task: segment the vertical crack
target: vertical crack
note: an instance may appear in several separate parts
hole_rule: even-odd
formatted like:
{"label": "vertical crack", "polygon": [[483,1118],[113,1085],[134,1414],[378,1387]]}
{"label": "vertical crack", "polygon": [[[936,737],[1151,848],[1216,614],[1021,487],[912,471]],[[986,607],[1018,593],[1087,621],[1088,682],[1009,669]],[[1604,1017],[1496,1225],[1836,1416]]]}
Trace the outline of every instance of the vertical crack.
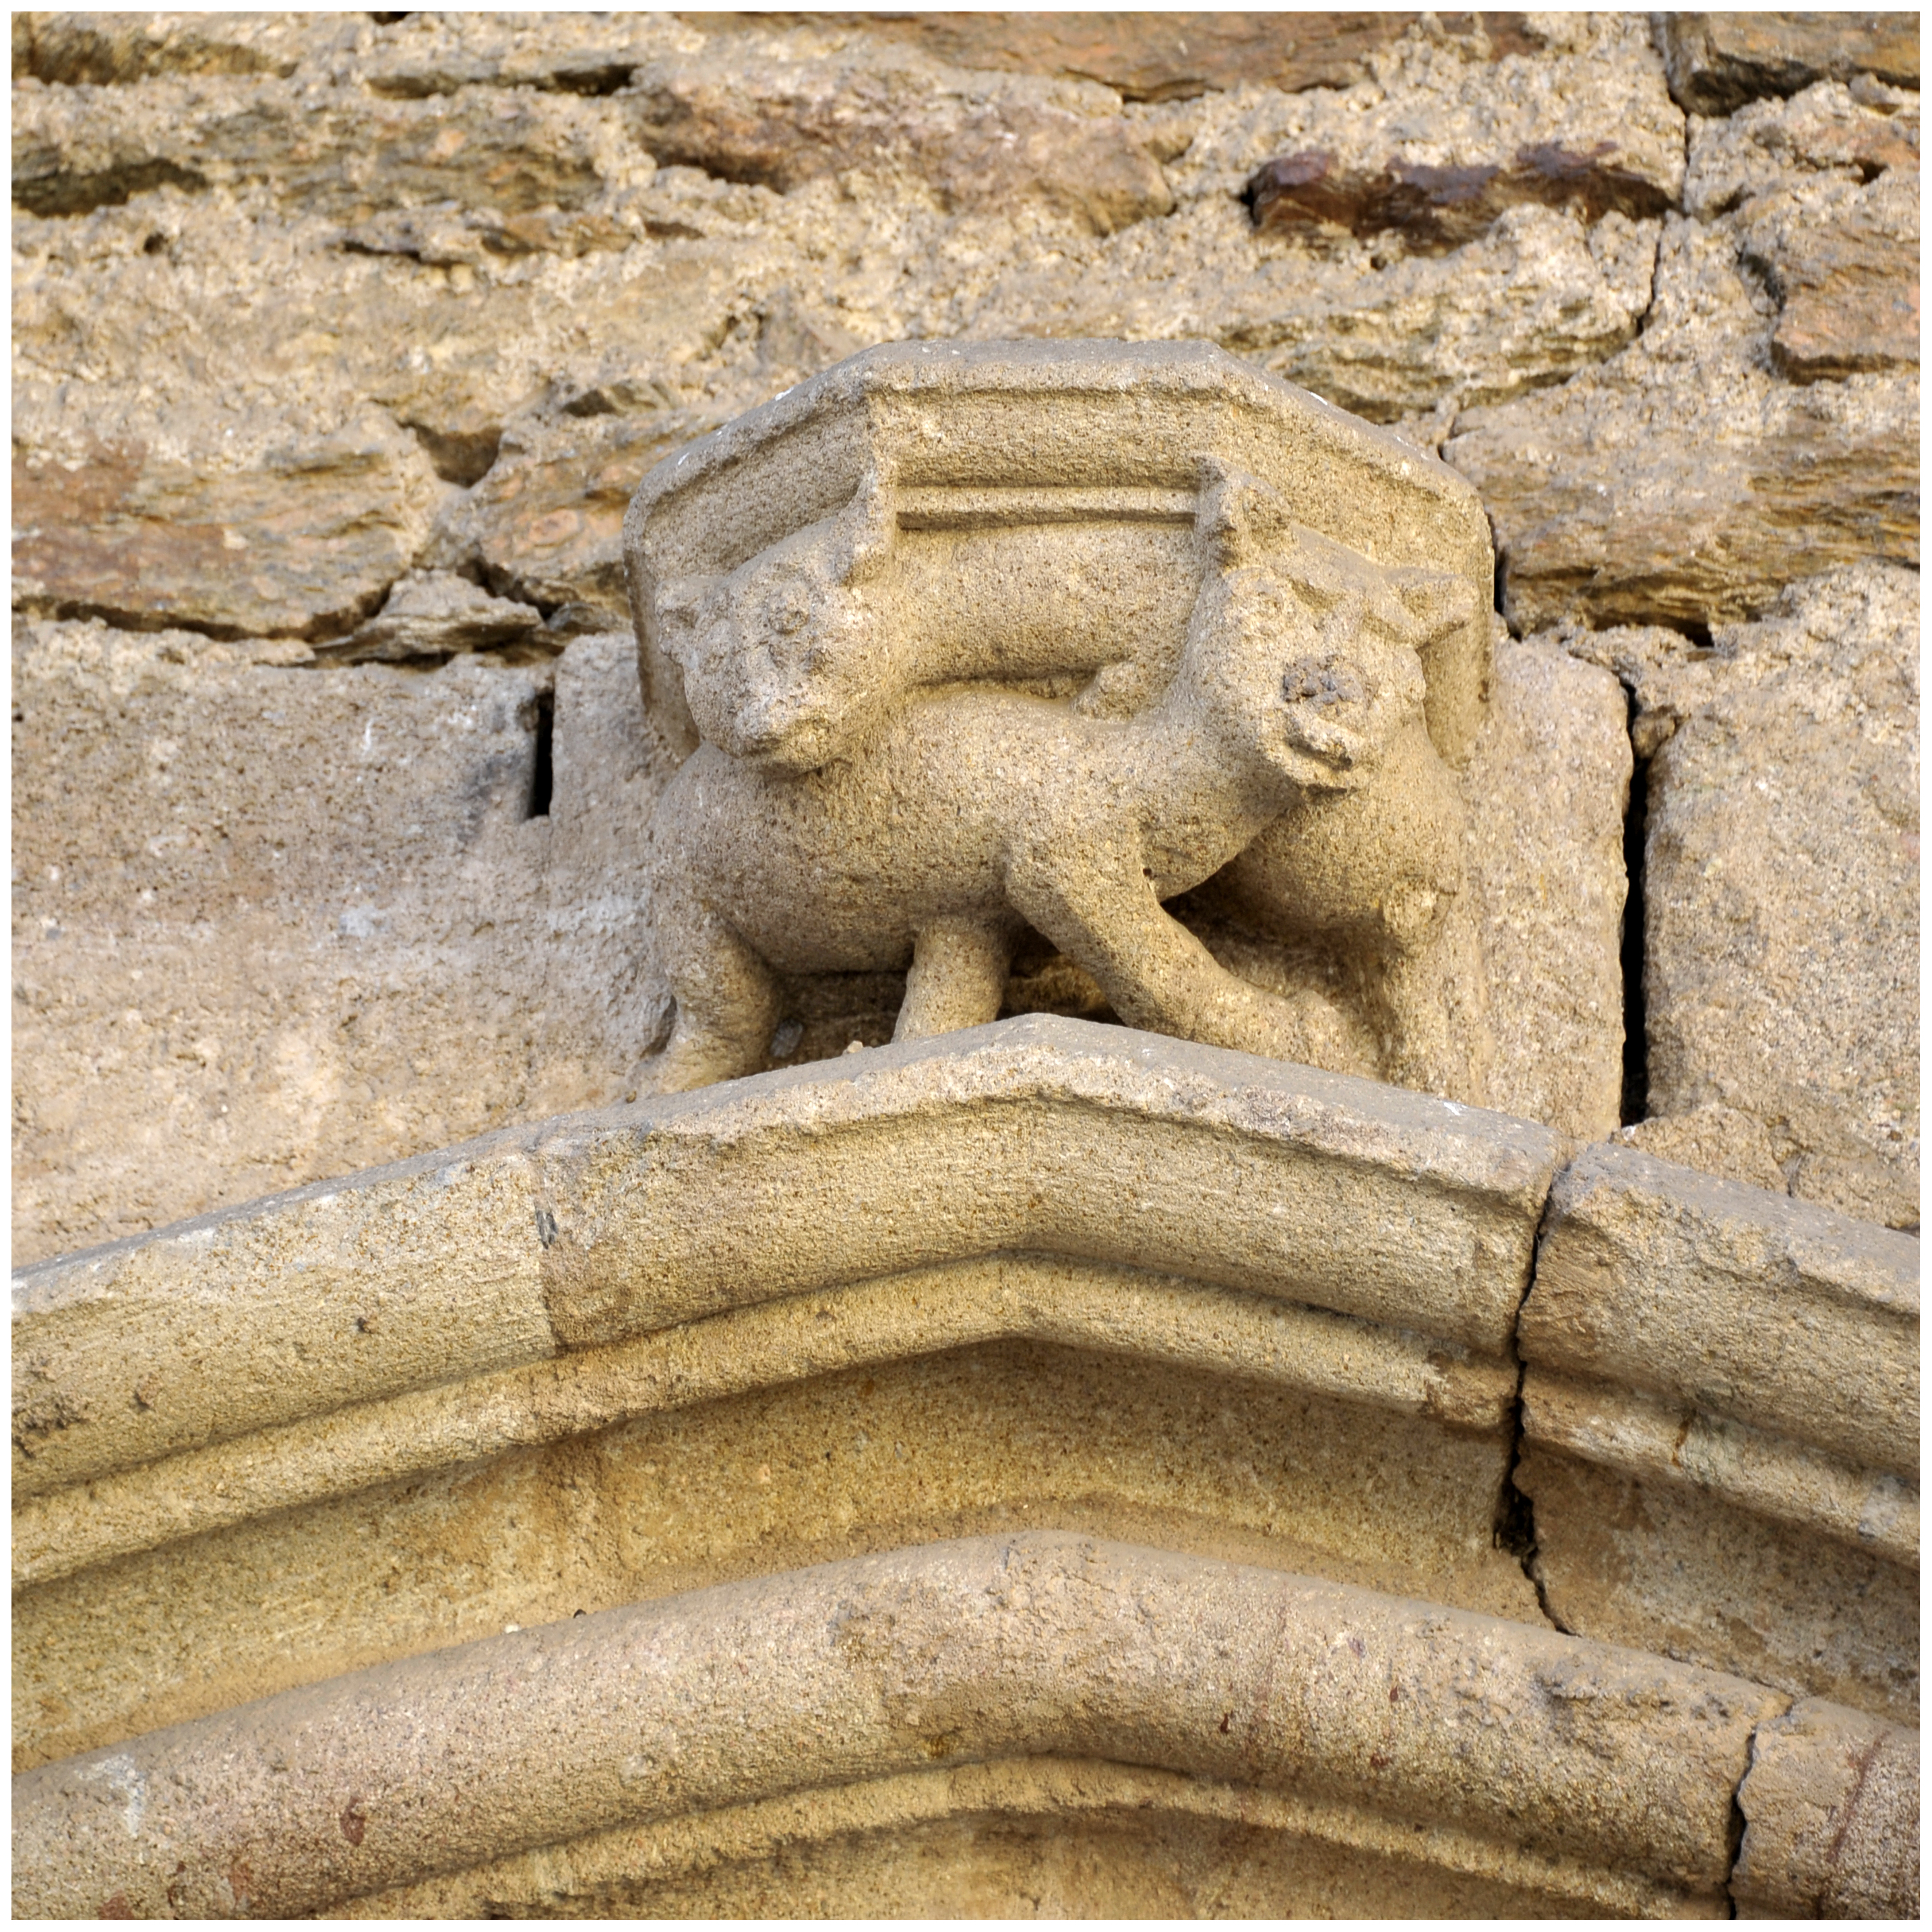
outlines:
{"label": "vertical crack", "polygon": [[[1624,1038],[1619,1117],[1622,1125],[1630,1126],[1644,1120],[1648,1114],[1649,1070],[1645,988],[1645,874],[1650,760],[1636,754],[1633,730],[1633,767],[1624,826],[1624,853],[1627,884],[1620,934]],[[1630,724],[1634,728],[1638,700],[1634,692],[1627,694]]]}
{"label": "vertical crack", "polygon": [[1516,1377],[1510,1412],[1510,1453],[1492,1531],[1492,1546],[1516,1558],[1536,1595],[1540,1612],[1550,1627],[1565,1634],[1574,1634],[1552,1610],[1538,1563],[1539,1552],[1533,1498],[1516,1480],[1524,1450],[1523,1390],[1527,1366],[1516,1345],[1521,1314],[1536,1286],[1537,1264],[1546,1230],[1550,1198],[1555,1194],[1554,1175],[1532,1245],[1530,1269],[1511,1328],[1511,1347],[1516,1349]]}
{"label": "vertical crack", "polygon": [[532,784],[525,819],[546,818],[550,812],[554,787],[554,698],[552,692],[544,691],[537,695]]}

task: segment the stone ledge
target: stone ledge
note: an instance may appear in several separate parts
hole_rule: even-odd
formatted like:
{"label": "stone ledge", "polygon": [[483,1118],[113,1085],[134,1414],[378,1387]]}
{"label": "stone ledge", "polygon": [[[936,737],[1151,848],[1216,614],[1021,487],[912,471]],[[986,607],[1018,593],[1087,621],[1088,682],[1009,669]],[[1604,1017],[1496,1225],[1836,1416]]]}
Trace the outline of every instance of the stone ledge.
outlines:
{"label": "stone ledge", "polygon": [[1825,1916],[1918,1919],[1920,1907],[1919,1738],[1917,1732],[1817,1700],[1808,1700],[1759,1730],[1753,1742],[1752,1768],[1738,1796],[1747,1826],[1731,1888],[1740,1917]]}
{"label": "stone ledge", "polygon": [[[1918,1244],[1916,1239],[1736,1183],[1697,1174],[1613,1143],[1588,1148],[1558,1179],[1538,1252],[1535,1286],[1522,1310],[1519,1339],[1526,1358],[1540,1369],[1615,1382],[1781,1436],[1825,1454],[1916,1482],[1918,1447]],[[1820,1382],[1820,1362],[1833,1365],[1831,1383]]]}
{"label": "stone ledge", "polygon": [[15,1284],[15,1496],[24,1497],[412,1390],[442,1386],[752,1304],[990,1252],[1025,1250],[1154,1270],[1420,1332],[1492,1356],[1507,1352],[1558,1144],[1548,1129],[1364,1082],[1070,1020],[1036,1015],[916,1047],[889,1048],[662,1101],[503,1132],[443,1154],[285,1196],[26,1271]]}

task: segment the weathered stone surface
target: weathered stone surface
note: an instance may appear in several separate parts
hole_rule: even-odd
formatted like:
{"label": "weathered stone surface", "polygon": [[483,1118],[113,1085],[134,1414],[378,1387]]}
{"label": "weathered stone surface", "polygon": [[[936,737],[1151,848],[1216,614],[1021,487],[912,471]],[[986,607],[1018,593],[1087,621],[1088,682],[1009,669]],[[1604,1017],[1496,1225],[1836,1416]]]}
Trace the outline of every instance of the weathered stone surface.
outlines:
{"label": "weathered stone surface", "polygon": [[1762,622],[1719,629],[1708,650],[1667,632],[1614,632],[1571,638],[1570,648],[1617,668],[1636,695],[1638,752],[1651,758],[1645,869],[1645,985],[1652,1114],[1671,1118],[1715,1106],[1736,1110],[1759,1123],[1794,1194],[1909,1228],[1918,1225],[1917,961],[1918,580],[1915,574],[1870,565],[1795,585]]}
{"label": "weathered stone surface", "polygon": [[470,1873],[374,1894],[334,1909],[341,1917],[528,1916],[563,1909],[629,1916],[1022,1918],[1157,1910],[1176,1917],[1450,1917],[1672,1910],[1678,1898],[1651,1882],[1568,1867],[1533,1870],[1481,1841],[1383,1823],[1258,1789],[1085,1760],[1034,1757],[994,1764],[940,1767],[608,1834],[493,1863]]}
{"label": "weathered stone surface", "polygon": [[1918,556],[1917,379],[1878,374],[1798,386],[1783,382],[1762,366],[1773,323],[1769,297],[1756,294],[1740,273],[1735,240],[1726,230],[1673,220],[1665,226],[1655,304],[1640,339],[1557,389],[1462,414],[1442,453],[1481,489],[1497,532],[1506,614],[1520,631],[1569,621],[1597,624],[1673,622],[1700,628],[1768,609],[1786,585],[1826,566],[1871,557],[1915,564]]}
{"label": "weathered stone surface", "polygon": [[[1546,1130],[1386,1088],[1058,1020],[1036,1018],[952,1041],[808,1067],[633,1112],[551,1123],[32,1271],[20,1281],[15,1319],[20,1654],[32,1660],[20,1748],[58,1756],[388,1655],[772,1566],[1048,1516],[1326,1570],[1433,1600],[1534,1616],[1520,1566],[1494,1539],[1510,1451],[1509,1334],[1556,1144]],[[563,1532],[546,1501],[567,1467],[610,1533]],[[279,1634],[303,1601],[328,1606],[295,1651]],[[541,1323],[529,1327],[531,1269],[544,1277]]]}
{"label": "weathered stone surface", "polygon": [[[1909,1480],[1916,1474],[1918,1424],[1917,1241],[1810,1205],[1679,1170],[1634,1150],[1606,1144],[1588,1150],[1562,1176],[1550,1207],[1533,1288],[1519,1327],[1522,1348],[1541,1368],[1658,1391]],[[1821,1356],[1835,1364],[1832,1385],[1820,1385],[1814,1364]]]}
{"label": "weathered stone surface", "polygon": [[1072,82],[1005,81],[937,66],[912,52],[890,56],[869,49],[844,56],[772,58],[728,38],[694,56],[648,64],[634,75],[632,91],[639,140],[656,158],[788,192],[824,174],[909,172],[929,187],[947,212],[998,210],[1034,200],[1103,234],[1172,210],[1174,202],[1157,162],[1106,90]]}
{"label": "weathered stone surface", "polygon": [[1525,1441],[1513,1479],[1532,1501],[1538,1531],[1533,1566],[1549,1615],[1577,1633],[1729,1670],[1798,1696],[1817,1695],[1916,1726],[1920,1704],[1918,1568],[1729,1502],[1677,1474],[1647,1480],[1538,1439]]}
{"label": "weathered stone surface", "polygon": [[1778,368],[1794,379],[1805,381],[1898,367],[1916,367],[1919,358],[1919,206],[1916,184],[1890,170],[1870,187],[1854,188],[1834,183],[1781,206],[1754,203],[1743,232],[1747,257],[1764,263],[1782,309],[1771,344]]}
{"label": "weathered stone surface", "polygon": [[[46,1575],[16,1596],[16,1767],[95,1748],[364,1664],[741,1576],[956,1535],[1051,1523],[1337,1580],[1536,1624],[1534,1591],[1493,1531],[1511,1453],[1508,1435],[1324,1392],[1300,1378],[1295,1349],[1252,1348],[1270,1325],[1292,1345],[1294,1326],[1246,1298],[1114,1270],[1036,1261],[929,1270],[833,1295],[793,1299],[536,1369],[476,1378],[164,1463],[179,1488],[130,1475],[101,1484],[127,1552],[71,1533],[94,1528],[81,1492],[25,1506],[22,1525]],[[1366,1366],[1359,1325],[1316,1360]],[[1508,1365],[1489,1364],[1507,1402]]]}
{"label": "weathered stone surface", "polygon": [[513,214],[544,207],[574,208],[648,170],[650,162],[612,116],[566,94],[481,89],[419,100],[390,100],[317,76],[313,80],[160,77],[112,94],[111,111],[102,112],[86,88],[30,88],[17,98],[14,125],[14,199],[40,214],[76,214],[167,183],[191,191],[261,182],[282,204],[342,220],[364,218],[379,210],[454,200]]}
{"label": "weathered stone surface", "polygon": [[1369,78],[1372,55],[1418,27],[1451,39],[1473,58],[1497,58],[1546,46],[1544,26],[1520,12],[1420,16],[1394,12],[1304,14],[1241,13],[980,13],[867,14],[681,14],[680,20],[708,33],[730,33],[750,27],[807,26],[821,31],[856,28],[872,36],[910,44],[958,67],[1033,73],[1098,81],[1132,101],[1189,98],[1207,92],[1262,86],[1289,93],[1350,86]]}
{"label": "weathered stone surface", "polygon": [[16,12],[12,16],[13,76],[52,85],[94,86],[124,84],[163,74],[290,76],[304,62],[346,51],[368,27],[355,16],[236,11],[214,14]]}
{"label": "weathered stone surface", "polygon": [[1741,260],[1748,272],[1762,276],[1781,308],[1770,346],[1779,370],[1798,381],[1916,364],[1918,358],[1918,118],[1917,96],[1862,82],[1856,90],[1824,82],[1787,101],[1762,102],[1724,122],[1693,121],[1686,205],[1705,218],[1736,212]]}
{"label": "weathered stone surface", "polygon": [[299,643],[223,644],[184,633],[135,635],[84,625],[41,625],[18,638],[15,666],[16,932],[16,1258],[86,1245],[285,1186],[455,1141],[506,1119],[621,1096],[622,1072],[649,1044],[658,1012],[635,982],[636,885],[622,865],[667,769],[638,715],[634,644],[628,638],[578,640],[558,663],[550,815],[530,820],[542,665],[512,669],[467,656],[430,676],[370,665],[316,671]]}
{"label": "weathered stone surface", "polygon": [[260,470],[237,470],[166,460],[140,442],[99,446],[71,462],[44,452],[16,459],[14,476],[16,608],[40,615],[99,618],[129,628],[160,629],[185,625],[221,638],[338,635],[373,612],[422,544],[444,493],[419,448],[382,415],[368,412],[332,437],[270,452]]}
{"label": "weathered stone surface", "polygon": [[1828,177],[1852,183],[1868,182],[1888,170],[1916,179],[1920,160],[1920,113],[1918,94],[1862,81],[1854,86],[1822,82],[1786,100],[1758,101],[1723,120],[1691,116],[1683,194],[1684,212],[1705,220],[1721,217],[1761,196],[1786,192]]}
{"label": "weathered stone surface", "polygon": [[1768,1127],[1754,1116],[1720,1103],[1708,1103],[1676,1114],[1656,1115],[1618,1130],[1619,1139],[1658,1159],[1755,1187],[1781,1192],[1789,1188]]}
{"label": "weathered stone surface", "polygon": [[1762,95],[1789,95],[1821,79],[1846,80],[1868,73],[1888,82],[1916,88],[1919,77],[1918,34],[1914,16],[1903,12],[1780,12],[1668,13],[1658,16],[1659,41],[1675,98],[1688,111],[1708,115],[1728,113]]}
{"label": "weathered stone surface", "polygon": [[394,583],[381,610],[341,642],[322,647],[318,658],[337,662],[441,660],[467,651],[508,651],[518,646],[532,646],[538,656],[546,656],[542,617],[530,604],[494,597],[468,580],[448,574],[418,572]]}
{"label": "weathered stone surface", "polygon": [[[1585,1141],[1603,1138],[1618,1124],[1624,1043],[1621,978],[1617,962],[1626,883],[1622,836],[1631,766],[1623,694],[1612,677],[1569,658],[1552,639],[1498,644],[1488,721],[1462,784],[1469,803],[1471,889],[1479,897],[1497,1055],[1492,1086],[1496,1104]],[[1548,836],[1552,824],[1568,828],[1560,841]]]}
{"label": "weathered stone surface", "polygon": [[1752,1743],[1752,1767],[1738,1794],[1747,1826],[1730,1887],[1741,1917],[1850,1917],[1917,1920],[1920,1910],[1921,1796],[1918,1733],[1818,1700],[1808,1700],[1759,1729]]}
{"label": "weathered stone surface", "polygon": [[1918,1242],[1806,1204],[1672,1167],[1628,1148],[1590,1148],[1559,1177],[1548,1209],[1534,1286],[1520,1321],[1526,1445],[1515,1480],[1535,1504],[1537,1575],[1562,1627],[1742,1670],[1763,1681],[1911,1719],[1918,1709]]}
{"label": "weathered stone surface", "polygon": [[1527,203],[1574,208],[1588,222],[1612,210],[1631,218],[1655,217],[1676,204],[1683,179],[1682,118],[1665,94],[1661,71],[1634,16],[1573,24],[1564,46],[1534,61],[1510,57],[1493,70],[1445,46],[1410,41],[1376,60],[1375,82],[1336,93],[1321,89],[1282,100],[1241,96],[1196,111],[1197,123],[1216,130],[1210,164],[1225,166],[1234,152],[1263,151],[1243,190],[1257,226],[1323,247],[1394,232],[1411,252],[1442,253],[1477,238],[1506,209]]}
{"label": "weathered stone surface", "polygon": [[[1694,1901],[1720,1889],[1729,1871],[1730,1802],[1754,1730],[1783,1701],[1753,1684],[1564,1636],[1261,1571],[1070,1537],[1040,1535],[938,1546],[509,1635],[140,1740],[120,1760],[83,1760],[27,1773],[14,1786],[16,1912],[83,1912],[118,1894],[131,1912],[158,1910],[172,1872],[178,1908],[293,1912],[626,1822],[920,1766],[940,1737],[947,1754],[982,1760],[1041,1753],[1130,1760],[1301,1792],[1506,1844],[1530,1858],[1634,1871]],[[124,1789],[131,1777],[168,1796],[128,1828]],[[1285,1724],[1273,1707],[1286,1693],[1299,1715]]]}
{"label": "weathered stone surface", "polygon": [[625,513],[644,476],[658,460],[710,426],[697,412],[658,408],[637,414],[599,413],[526,418],[508,432],[491,470],[448,520],[436,549],[441,555],[474,558],[492,586],[508,596],[556,613],[578,628],[615,629],[628,620],[621,540]]}
{"label": "weathered stone surface", "polygon": [[[1041,1016],[971,1036],[967,1058],[929,1042],[850,1070],[820,1065],[764,1076],[764,1085],[656,1102],[624,1121],[531,1130],[542,1175],[546,1304],[572,1346],[607,1342],[755,1300],[1010,1248],[1159,1267],[1395,1324],[1424,1322],[1445,1339],[1490,1354],[1506,1348],[1556,1143],[1546,1129],[1360,1082]],[[272,1299],[254,1305],[227,1257],[233,1244],[280,1250],[310,1213],[303,1194],[235,1215],[214,1245],[197,1234],[117,1250],[120,1258],[51,1263],[28,1284],[16,1348],[38,1348],[38,1320],[104,1336],[134,1316],[102,1283],[160,1274],[151,1316],[166,1328],[172,1307],[200,1306],[179,1277],[201,1281],[226,1304],[235,1350],[275,1354],[287,1311]],[[80,1342],[63,1352],[61,1378],[34,1372],[26,1383],[63,1412],[101,1414],[100,1426],[31,1443],[16,1480],[40,1488],[262,1424],[260,1394],[230,1408],[224,1390],[190,1385],[125,1413],[88,1378],[120,1372]],[[1280,1250],[1282,1216],[1249,1217],[1208,1251],[1182,1205],[1238,1186],[1228,1160],[1277,1169],[1278,1188],[1336,1203],[1376,1186],[1371,1153],[1405,1201],[1418,1172],[1438,1192],[1404,1235],[1372,1260],[1354,1255],[1353,1216],[1336,1214],[1325,1253],[1304,1213],[1292,1254]],[[767,1215],[794,1192],[786,1173],[811,1156],[824,1164],[823,1225],[808,1232],[795,1202],[778,1208],[788,1237],[781,1252]],[[1016,1133],[1039,1140],[1040,1160],[1094,1181],[1043,1198],[1024,1164],[993,1154]],[[509,1140],[478,1151],[478,1173],[524,1170],[532,1154]],[[409,1340],[410,1318],[398,1312],[373,1356],[442,1345]],[[1114,1207],[1126,1176],[1142,1190],[1138,1218],[1124,1238]],[[1196,1102],[1214,1105],[1240,1132],[1199,1132],[1186,1124]],[[280,1420],[316,1412],[306,1382],[277,1397]],[[423,1252],[394,1251],[400,1287],[434,1252],[434,1229]],[[880,1218],[850,1210],[867,1186],[896,1197]],[[403,1167],[395,1186],[430,1186],[441,1168]],[[1291,1139],[1273,1121],[1282,1106],[1309,1122]],[[378,1366],[369,1394],[406,1387]],[[327,1212],[352,1216],[365,1190],[351,1190],[338,1207]],[[981,1176],[962,1193],[957,1174]]]}
{"label": "weathered stone surface", "polygon": [[1104,242],[1075,245],[1054,259],[1008,270],[962,318],[974,337],[1084,333],[1141,339],[1204,336],[1373,422],[1500,400],[1563,380],[1628,344],[1649,303],[1659,226],[1612,214],[1587,229],[1568,213],[1531,206],[1505,212],[1485,234],[1445,258],[1426,254],[1376,260],[1368,245],[1310,253],[1254,230],[1232,196],[1201,194],[1165,224],[1144,224]]}

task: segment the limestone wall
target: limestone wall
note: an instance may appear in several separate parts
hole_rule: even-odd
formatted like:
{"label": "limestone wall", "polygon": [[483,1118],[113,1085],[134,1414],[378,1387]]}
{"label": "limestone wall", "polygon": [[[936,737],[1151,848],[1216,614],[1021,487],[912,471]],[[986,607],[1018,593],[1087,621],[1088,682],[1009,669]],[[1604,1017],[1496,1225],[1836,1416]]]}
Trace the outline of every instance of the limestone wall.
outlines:
{"label": "limestone wall", "polygon": [[[561,1109],[619,1100],[664,1010],[640,964],[633,855],[669,763],[638,713],[617,549],[625,502],[656,458],[860,346],[908,335],[1203,336],[1442,452],[1480,488],[1496,533],[1506,645],[1473,787],[1478,884],[1498,986],[1502,1104],[1587,1139],[1632,1120],[1640,1147],[1898,1226],[1916,1226],[1917,46],[1900,16],[945,16],[24,15],[14,16],[16,1256],[32,1259]],[[890,976],[800,985],[773,1046],[793,1062],[885,1038],[899,990]],[[1340,1022],[1328,1063],[1366,1071]]]}

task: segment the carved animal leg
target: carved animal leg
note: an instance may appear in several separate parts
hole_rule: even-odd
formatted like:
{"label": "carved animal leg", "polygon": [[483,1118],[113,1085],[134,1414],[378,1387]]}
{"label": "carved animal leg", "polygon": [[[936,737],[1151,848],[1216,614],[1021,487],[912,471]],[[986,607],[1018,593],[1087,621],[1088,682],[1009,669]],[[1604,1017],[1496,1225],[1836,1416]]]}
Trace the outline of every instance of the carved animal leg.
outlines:
{"label": "carved animal leg", "polygon": [[640,1070],[640,1091],[654,1093],[680,1092],[758,1070],[779,1017],[779,993],[768,967],[741,937],[692,894],[675,888],[656,895],[653,908],[657,948],[676,1002],[676,1022],[663,1052],[644,1062]]}
{"label": "carved animal leg", "polygon": [[1243,980],[1218,964],[1198,938],[1165,911],[1135,856],[1118,853],[1101,859],[1084,854],[1079,876],[1070,876],[1043,855],[1015,862],[1007,882],[1015,909],[1100,982],[1116,1012],[1130,1025],[1274,1058],[1295,1058],[1304,1051],[1305,1020],[1294,1004]]}
{"label": "carved animal leg", "polygon": [[990,1022],[997,1018],[1004,994],[1013,940],[1012,933],[979,923],[947,920],[926,927],[916,935],[914,960],[894,1034],[895,1041],[916,1040]]}
{"label": "carved animal leg", "polygon": [[1370,1016],[1382,1036],[1383,1077],[1395,1084],[1480,1106],[1490,1104],[1494,1054],[1486,970],[1472,892],[1466,889],[1442,900],[1425,931],[1412,935],[1408,944],[1386,944],[1370,958],[1365,977]]}
{"label": "carved animal leg", "polygon": [[1390,1082],[1478,1105],[1487,1104],[1494,1052],[1485,970],[1473,891],[1465,879],[1466,810],[1455,782],[1418,722],[1398,737],[1370,783],[1350,792],[1311,797],[1270,827],[1221,876],[1232,902],[1258,928],[1283,938],[1316,938],[1334,947],[1359,973],[1369,1019],[1381,1039],[1380,1073]]}

